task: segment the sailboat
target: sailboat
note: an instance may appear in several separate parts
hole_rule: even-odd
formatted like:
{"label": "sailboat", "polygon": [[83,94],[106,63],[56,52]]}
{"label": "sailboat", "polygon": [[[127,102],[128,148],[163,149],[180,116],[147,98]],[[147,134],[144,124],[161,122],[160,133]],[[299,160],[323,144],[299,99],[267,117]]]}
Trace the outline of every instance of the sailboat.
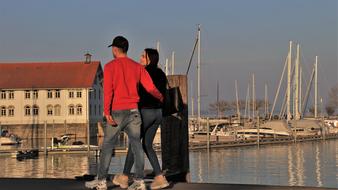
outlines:
{"label": "sailboat", "polygon": [[[314,67],[309,82],[306,93],[302,100],[301,93],[302,92],[301,85],[301,78],[300,55],[300,46],[301,45],[297,44],[297,52],[296,59],[294,67],[294,72],[291,72],[292,64],[292,41],[290,41],[289,46],[289,52],[287,57],[279,84],[276,93],[274,101],[270,115],[269,120],[266,125],[274,126],[272,119],[277,99],[281,86],[286,66],[287,66],[287,89],[285,101],[282,102],[287,106],[282,105],[281,111],[279,115],[279,122],[283,122],[288,128],[291,135],[321,135],[323,131],[322,130],[323,124],[318,118],[318,109],[317,111],[318,103],[317,104],[318,96],[318,56],[316,56]],[[314,119],[305,119],[304,114],[306,109],[310,91],[312,86],[313,79],[315,80],[314,105],[315,103]],[[291,111],[291,107],[293,108],[293,112]],[[290,99],[292,95],[293,99]],[[293,83],[293,89],[292,86],[292,81]]]}
{"label": "sailboat", "polygon": [[6,130],[3,130],[1,133],[0,139],[0,143],[1,147],[3,145],[13,145],[20,144],[21,142],[21,140],[17,135],[11,134]]}

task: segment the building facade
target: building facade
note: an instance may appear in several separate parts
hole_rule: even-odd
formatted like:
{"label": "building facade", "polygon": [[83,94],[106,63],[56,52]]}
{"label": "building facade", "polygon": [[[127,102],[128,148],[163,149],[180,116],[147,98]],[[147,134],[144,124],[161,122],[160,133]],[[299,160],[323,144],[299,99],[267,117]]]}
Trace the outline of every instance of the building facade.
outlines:
{"label": "building facade", "polygon": [[103,90],[102,86],[103,78],[103,72],[100,62],[87,60],[76,62],[56,62],[34,63],[0,63],[0,126],[3,128],[9,128],[29,138],[25,133],[29,134],[33,134],[32,130],[39,130],[46,123],[54,128],[58,126],[64,126],[65,130],[62,129],[59,133],[72,131],[69,126],[72,126],[76,131],[80,131],[78,136],[86,136],[86,126],[90,125],[91,128],[95,128],[102,119],[103,107]]}

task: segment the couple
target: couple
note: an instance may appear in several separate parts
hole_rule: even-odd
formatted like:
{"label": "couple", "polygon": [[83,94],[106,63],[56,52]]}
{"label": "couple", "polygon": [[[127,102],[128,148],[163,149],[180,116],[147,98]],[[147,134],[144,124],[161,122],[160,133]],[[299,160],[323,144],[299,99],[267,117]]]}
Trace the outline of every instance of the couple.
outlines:
{"label": "couple", "polygon": [[[129,143],[129,147],[125,163],[123,174],[114,175],[113,183],[129,190],[145,190],[146,186],[143,180],[144,174],[144,152],[145,152],[154,170],[155,178],[151,185],[151,189],[158,189],[166,187],[169,185],[162,173],[160,167],[156,154],[153,149],[152,144],[157,129],[162,119],[162,108],[163,96],[166,89],[167,81],[166,77],[162,70],[157,67],[159,58],[157,50],[153,49],[145,49],[140,58],[141,65],[128,57],[127,53],[129,46],[128,40],[121,36],[117,36],[109,47],[112,47],[112,53],[115,58],[104,66],[104,115],[107,121],[104,126],[104,138],[100,155],[100,162],[98,167],[97,176],[93,181],[86,182],[85,186],[92,189],[107,190],[106,180],[114,144],[120,131],[124,131],[128,135]],[[128,180],[133,163],[135,168],[134,183],[128,187]]]}

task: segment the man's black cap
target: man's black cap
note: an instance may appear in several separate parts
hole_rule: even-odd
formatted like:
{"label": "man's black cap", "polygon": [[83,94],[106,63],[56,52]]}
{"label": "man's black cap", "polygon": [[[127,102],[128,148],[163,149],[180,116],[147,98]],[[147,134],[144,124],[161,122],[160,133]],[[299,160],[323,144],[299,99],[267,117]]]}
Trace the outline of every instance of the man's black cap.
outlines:
{"label": "man's black cap", "polygon": [[129,46],[128,40],[122,36],[118,36],[114,38],[111,45],[107,46],[109,47],[113,47],[112,46],[120,48],[123,50],[127,51]]}

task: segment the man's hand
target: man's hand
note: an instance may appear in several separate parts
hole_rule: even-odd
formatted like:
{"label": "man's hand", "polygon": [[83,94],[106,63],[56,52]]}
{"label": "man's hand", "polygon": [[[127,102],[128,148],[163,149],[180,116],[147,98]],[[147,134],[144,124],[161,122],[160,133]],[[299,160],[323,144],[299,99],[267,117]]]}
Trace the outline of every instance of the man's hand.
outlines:
{"label": "man's hand", "polygon": [[114,127],[118,126],[117,125],[117,124],[113,119],[111,115],[106,115],[105,118],[106,116],[107,122],[108,124],[113,126]]}
{"label": "man's hand", "polygon": [[161,93],[161,95],[160,99],[159,99],[161,103],[164,103],[164,97]]}

